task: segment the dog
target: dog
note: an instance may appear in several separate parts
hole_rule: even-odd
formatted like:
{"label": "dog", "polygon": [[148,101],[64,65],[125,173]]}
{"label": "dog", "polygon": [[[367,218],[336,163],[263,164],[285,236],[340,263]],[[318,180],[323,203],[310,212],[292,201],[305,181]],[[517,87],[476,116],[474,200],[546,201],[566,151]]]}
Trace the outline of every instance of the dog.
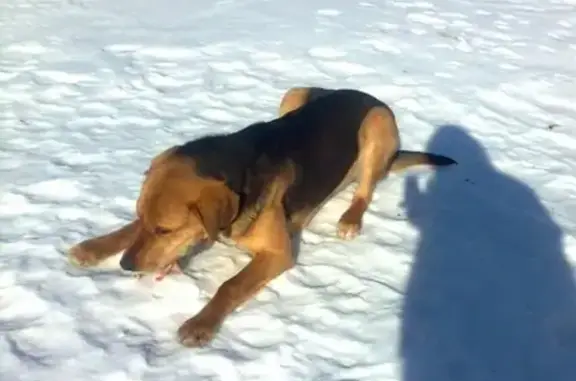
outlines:
{"label": "dog", "polygon": [[88,267],[122,251],[120,267],[129,272],[166,274],[174,269],[184,248],[227,239],[252,255],[252,260],[236,275],[224,282],[202,310],[179,326],[178,341],[186,347],[201,347],[211,342],[227,316],[256,294],[272,280],[295,265],[292,242],[330,198],[353,182],[357,183],[351,203],[337,223],[337,236],[348,241],[358,235],[361,229],[363,216],[372,199],[375,187],[389,173],[416,165],[448,166],[457,162],[446,156],[423,152],[400,150],[399,134],[394,112],[383,102],[369,94],[353,89],[331,89],[316,87],[295,87],[287,90],[282,97],[277,118],[264,122],[258,122],[232,133],[208,135],[167,149],[153,158],[145,175],[137,202],[135,220],[113,232],[78,243],[70,249],[69,258],[75,265]]}

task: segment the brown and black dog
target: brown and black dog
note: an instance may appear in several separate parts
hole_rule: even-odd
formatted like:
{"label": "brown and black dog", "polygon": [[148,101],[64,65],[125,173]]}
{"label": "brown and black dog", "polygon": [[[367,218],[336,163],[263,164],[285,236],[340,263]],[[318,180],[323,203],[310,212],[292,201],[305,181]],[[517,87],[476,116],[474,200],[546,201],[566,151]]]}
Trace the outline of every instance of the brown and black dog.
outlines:
{"label": "brown and black dog", "polygon": [[213,297],[199,313],[185,322],[178,330],[180,343],[188,347],[203,346],[211,340],[229,313],[252,297],[269,282],[294,265],[291,239],[306,226],[326,201],[352,182],[358,182],[351,204],[338,221],[337,234],[344,239],[351,239],[359,233],[364,213],[370,204],[376,184],[390,172],[419,164],[442,166],[456,163],[451,158],[423,152],[399,151],[399,133],[393,112],[385,103],[370,95],[356,90],[301,87],[288,90],[281,101],[279,118],[266,122],[256,123],[234,133],[207,136],[166,150],[153,159],[145,177],[137,203],[137,219],[116,231],[81,242],[70,249],[70,260],[81,266],[92,266],[125,249],[119,265],[126,271],[167,273],[177,261],[184,248],[204,242],[213,242],[224,236],[253,255],[250,263],[237,274],[222,284]]}

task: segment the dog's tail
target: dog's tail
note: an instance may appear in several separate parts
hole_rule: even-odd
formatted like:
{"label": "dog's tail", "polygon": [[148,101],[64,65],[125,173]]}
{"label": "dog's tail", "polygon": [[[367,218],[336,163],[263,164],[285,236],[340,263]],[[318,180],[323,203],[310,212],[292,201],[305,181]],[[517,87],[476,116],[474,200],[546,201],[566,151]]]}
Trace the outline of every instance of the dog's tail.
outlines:
{"label": "dog's tail", "polygon": [[418,151],[413,151],[399,150],[391,165],[390,172],[396,172],[412,166],[419,165],[446,166],[458,163],[455,160],[446,156]]}

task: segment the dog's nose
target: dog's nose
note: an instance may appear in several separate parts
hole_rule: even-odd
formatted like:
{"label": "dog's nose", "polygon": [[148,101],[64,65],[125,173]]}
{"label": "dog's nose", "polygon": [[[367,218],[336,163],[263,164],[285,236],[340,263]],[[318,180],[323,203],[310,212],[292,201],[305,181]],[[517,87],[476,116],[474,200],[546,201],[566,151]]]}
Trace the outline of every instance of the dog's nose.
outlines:
{"label": "dog's nose", "polygon": [[131,257],[125,255],[125,256],[122,257],[120,261],[120,266],[123,270],[128,271],[133,271],[135,270],[135,266],[134,262]]}

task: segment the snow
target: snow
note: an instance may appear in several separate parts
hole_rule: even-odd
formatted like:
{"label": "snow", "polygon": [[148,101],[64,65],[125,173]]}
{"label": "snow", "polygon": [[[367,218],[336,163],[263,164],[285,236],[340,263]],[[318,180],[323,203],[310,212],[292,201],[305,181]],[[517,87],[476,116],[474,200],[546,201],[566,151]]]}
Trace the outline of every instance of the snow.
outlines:
{"label": "snow", "polygon": [[[569,381],[576,380],[576,154],[576,9],[574,0],[446,0],[428,1],[268,0],[220,0],[212,2],[132,0],[45,0],[33,2],[4,1],[0,6],[0,123],[2,127],[0,146],[0,381],[97,380],[101,381],[170,380],[348,380]],[[335,238],[335,223],[351,198],[350,188],[327,204],[305,233],[298,264],[229,317],[213,343],[203,349],[184,349],[175,340],[176,327],[200,309],[219,285],[248,261],[245,255],[221,244],[193,259],[184,274],[167,278],[161,283],[139,282],[118,272],[115,260],[98,270],[82,271],[67,264],[66,249],[80,240],[112,230],[131,219],[142,176],[152,156],[167,147],[215,131],[233,131],[255,121],[274,117],[282,93],[290,86],[358,87],[389,103],[397,115],[405,149],[424,149],[454,157],[460,165],[440,170],[418,169],[395,175],[380,184],[359,238],[347,243]]]}

